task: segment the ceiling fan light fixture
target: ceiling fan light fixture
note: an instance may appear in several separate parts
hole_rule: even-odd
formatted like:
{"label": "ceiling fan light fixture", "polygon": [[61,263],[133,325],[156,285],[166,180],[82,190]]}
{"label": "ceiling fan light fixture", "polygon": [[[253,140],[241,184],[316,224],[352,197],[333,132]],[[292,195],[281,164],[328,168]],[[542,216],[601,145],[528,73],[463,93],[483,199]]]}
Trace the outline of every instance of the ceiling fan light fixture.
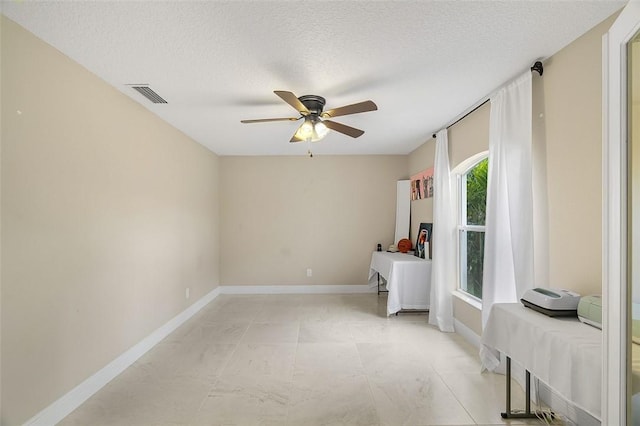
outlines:
{"label": "ceiling fan light fixture", "polygon": [[[306,95],[298,97],[291,92],[285,91],[274,91],[275,94],[292,107],[300,114],[298,117],[261,119],[241,120],[242,123],[259,123],[277,121],[297,121],[304,118],[304,122],[298,128],[289,142],[294,143],[303,141],[312,142],[318,141],[322,139],[332,130],[353,138],[357,138],[363,135],[365,131],[333,121],[334,117],[342,116],[377,110],[377,106],[374,102],[369,100],[324,111],[325,101],[323,97],[315,95]],[[323,122],[322,118],[327,118]]]}
{"label": "ceiling fan light fixture", "polygon": [[315,123],[314,129],[317,136],[319,140],[323,138],[328,134],[329,130],[328,128],[322,121],[318,120],[319,121]]}
{"label": "ceiling fan light fixture", "polygon": [[329,130],[325,124],[320,120],[316,117],[306,116],[304,122],[298,129],[295,135],[295,137],[301,140],[314,142],[318,141],[322,139],[327,135]]}
{"label": "ceiling fan light fixture", "polygon": [[313,137],[314,130],[314,126],[311,120],[307,117],[299,128],[297,134],[298,137],[304,140],[305,140],[309,139]]}

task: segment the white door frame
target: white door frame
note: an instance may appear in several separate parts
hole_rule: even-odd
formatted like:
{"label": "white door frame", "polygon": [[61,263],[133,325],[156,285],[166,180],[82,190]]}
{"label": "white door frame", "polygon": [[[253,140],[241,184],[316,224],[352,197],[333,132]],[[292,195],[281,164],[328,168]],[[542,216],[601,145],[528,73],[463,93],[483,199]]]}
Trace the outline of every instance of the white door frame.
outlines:
{"label": "white door frame", "polygon": [[602,425],[627,425],[627,371],[626,367],[628,302],[627,275],[627,110],[627,44],[640,28],[640,1],[632,0],[626,6],[603,39],[603,258],[602,287],[604,304],[602,362],[603,369],[602,382]]}

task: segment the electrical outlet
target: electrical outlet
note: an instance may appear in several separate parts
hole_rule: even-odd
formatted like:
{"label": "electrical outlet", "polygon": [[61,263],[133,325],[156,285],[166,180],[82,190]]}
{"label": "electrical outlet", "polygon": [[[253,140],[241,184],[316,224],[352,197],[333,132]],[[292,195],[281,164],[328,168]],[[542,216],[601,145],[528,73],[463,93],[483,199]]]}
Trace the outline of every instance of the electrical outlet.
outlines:
{"label": "electrical outlet", "polygon": [[190,288],[187,287],[185,293],[185,299],[189,299],[190,295]]}
{"label": "electrical outlet", "polygon": [[307,268],[306,272],[307,276],[308,277],[312,277],[312,275],[313,273],[311,268]]}

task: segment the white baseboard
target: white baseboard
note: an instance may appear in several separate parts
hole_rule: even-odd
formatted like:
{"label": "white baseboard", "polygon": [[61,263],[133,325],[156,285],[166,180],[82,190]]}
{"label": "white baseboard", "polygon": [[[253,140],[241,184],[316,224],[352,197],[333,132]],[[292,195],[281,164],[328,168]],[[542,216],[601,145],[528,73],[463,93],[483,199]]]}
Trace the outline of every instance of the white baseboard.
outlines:
{"label": "white baseboard", "polygon": [[195,314],[221,294],[290,294],[371,293],[376,293],[376,288],[368,285],[297,285],[287,286],[282,285],[278,286],[219,286],[197,301],[184,311],[159,328],[70,391],[27,421],[24,426],[50,426],[58,423],[152,348]]}
{"label": "white baseboard", "polygon": [[478,335],[471,329],[465,325],[461,322],[454,318],[454,330],[479,350],[481,346],[481,337]]}
{"label": "white baseboard", "polygon": [[601,421],[594,417],[594,416],[555,393],[551,388],[544,383],[536,379],[535,383],[538,387],[538,395],[540,400],[553,411],[560,414],[564,419],[568,425],[591,426],[601,426]]}
{"label": "white baseboard", "polygon": [[28,426],[51,426],[59,422],[72,412],[94,394],[137,360],[148,351],[196,313],[213,300],[220,294],[220,287],[217,287],[192,305],[149,335],[63,396],[30,419],[23,425]]}
{"label": "white baseboard", "polygon": [[338,293],[342,294],[355,293],[376,293],[378,288],[367,285],[267,285],[263,286],[259,285],[249,286],[242,285],[236,286],[223,285],[219,287],[222,294],[325,294]]}

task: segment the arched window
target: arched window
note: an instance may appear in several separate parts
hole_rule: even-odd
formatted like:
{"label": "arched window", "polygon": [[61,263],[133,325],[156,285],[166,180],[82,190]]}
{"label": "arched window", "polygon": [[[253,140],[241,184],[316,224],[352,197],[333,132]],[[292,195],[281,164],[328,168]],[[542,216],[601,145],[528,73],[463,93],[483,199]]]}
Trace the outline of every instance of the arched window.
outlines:
{"label": "arched window", "polygon": [[488,164],[487,154],[483,153],[470,159],[461,166],[463,170],[458,176],[458,192],[459,208],[458,229],[459,289],[479,299],[482,299],[482,288],[486,211]]}

